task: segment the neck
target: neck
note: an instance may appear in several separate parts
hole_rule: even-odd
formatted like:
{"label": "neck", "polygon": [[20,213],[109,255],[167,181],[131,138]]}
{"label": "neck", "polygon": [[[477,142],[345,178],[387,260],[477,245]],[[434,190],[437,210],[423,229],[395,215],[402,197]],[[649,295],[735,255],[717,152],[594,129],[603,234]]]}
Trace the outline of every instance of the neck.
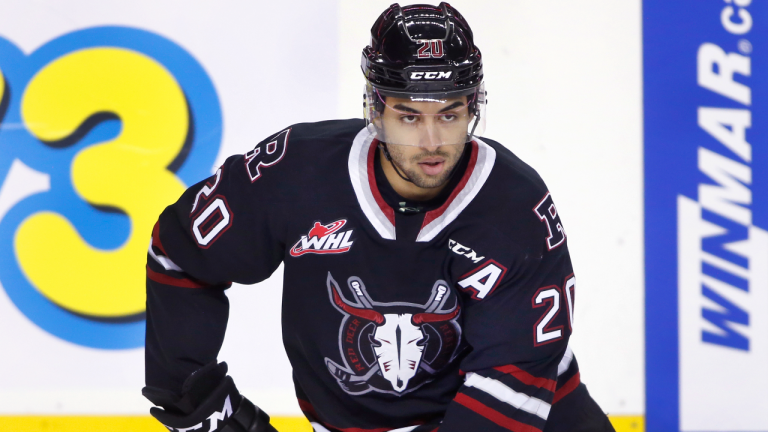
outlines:
{"label": "neck", "polygon": [[416,185],[401,178],[396,171],[392,163],[386,159],[382,150],[379,148],[378,153],[382,169],[389,183],[397,194],[408,200],[417,201],[427,201],[437,196],[446,186],[448,182],[438,187],[432,188],[423,188]]}

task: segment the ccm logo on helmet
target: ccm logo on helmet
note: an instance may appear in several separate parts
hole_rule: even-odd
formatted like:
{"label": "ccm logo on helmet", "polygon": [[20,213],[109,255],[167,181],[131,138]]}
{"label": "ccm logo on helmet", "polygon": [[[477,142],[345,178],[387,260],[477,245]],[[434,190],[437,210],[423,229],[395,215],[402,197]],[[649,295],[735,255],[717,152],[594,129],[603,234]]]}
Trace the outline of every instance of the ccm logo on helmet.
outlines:
{"label": "ccm logo on helmet", "polygon": [[443,72],[431,71],[429,72],[411,72],[410,79],[415,80],[419,80],[423,79],[427,80],[444,79],[450,79],[451,75],[452,75],[452,71]]}

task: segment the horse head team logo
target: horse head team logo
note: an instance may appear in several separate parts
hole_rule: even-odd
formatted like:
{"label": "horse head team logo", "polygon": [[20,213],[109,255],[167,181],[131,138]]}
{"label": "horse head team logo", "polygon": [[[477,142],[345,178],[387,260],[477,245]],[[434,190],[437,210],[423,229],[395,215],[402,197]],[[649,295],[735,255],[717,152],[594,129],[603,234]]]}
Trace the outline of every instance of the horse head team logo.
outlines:
{"label": "horse head team logo", "polygon": [[[347,282],[355,301],[350,301],[345,298],[338,284],[329,273],[327,283],[331,304],[344,315],[339,332],[339,345],[343,366],[326,357],[326,366],[346,392],[352,394],[363,394],[372,391],[401,395],[411,391],[430,381],[432,376],[453,360],[457,354],[461,337],[461,328],[457,321],[460,311],[457,298],[452,293],[445,281],[439,280],[434,284],[430,298],[424,305],[403,302],[387,303],[376,302],[371,299],[362,280],[353,276]],[[451,298],[452,307],[445,308]]]}
{"label": "horse head team logo", "polygon": [[103,349],[122,349],[143,347],[145,328],[145,258],[152,226],[163,208],[177,199],[188,186],[210,175],[221,143],[221,112],[214,85],[201,65],[184,48],[157,34],[127,27],[98,27],[67,33],[26,54],[13,43],[0,37],[0,236],[0,283],[12,302],[32,322],[52,335],[79,345]]}

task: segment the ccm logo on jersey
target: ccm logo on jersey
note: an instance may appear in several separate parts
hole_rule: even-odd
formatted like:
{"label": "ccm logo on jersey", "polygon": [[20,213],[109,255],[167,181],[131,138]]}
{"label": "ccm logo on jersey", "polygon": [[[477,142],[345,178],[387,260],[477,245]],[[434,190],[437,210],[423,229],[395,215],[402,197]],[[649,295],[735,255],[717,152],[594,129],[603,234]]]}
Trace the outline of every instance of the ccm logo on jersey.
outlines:
{"label": "ccm logo on jersey", "polygon": [[435,80],[450,79],[451,75],[452,75],[452,71],[429,71],[425,72],[411,72],[410,77],[413,80],[419,80],[423,79],[428,80]]}
{"label": "ccm logo on jersey", "polygon": [[324,225],[319,222],[315,222],[313,227],[307,235],[302,236],[300,240],[291,248],[290,253],[292,257],[297,257],[307,253],[322,254],[334,254],[347,252],[351,247],[354,242],[350,240],[353,230],[340,231],[347,221],[343,219]]}
{"label": "ccm logo on jersey", "polygon": [[470,259],[475,263],[479,262],[485,258],[484,256],[477,256],[475,251],[461,244],[454,240],[450,239],[448,245],[450,250],[455,253],[466,257]]}

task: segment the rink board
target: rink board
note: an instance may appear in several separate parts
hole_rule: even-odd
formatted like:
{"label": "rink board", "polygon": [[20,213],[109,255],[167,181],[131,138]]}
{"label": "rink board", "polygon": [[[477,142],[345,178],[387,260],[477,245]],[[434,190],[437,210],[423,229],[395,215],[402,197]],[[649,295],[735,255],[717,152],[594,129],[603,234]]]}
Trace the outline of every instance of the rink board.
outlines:
{"label": "rink board", "polygon": [[768,379],[768,230],[768,136],[765,119],[768,112],[768,56],[763,48],[768,40],[768,24],[757,18],[768,15],[766,2],[688,0],[673,2],[651,0],[643,2],[645,162],[646,330],[646,424],[654,432],[683,431],[768,431],[768,399],[764,394]]}
{"label": "rink board", "polygon": [[[111,432],[161,432],[167,430],[154,419],[148,416],[114,417],[0,417],[0,430],[12,430],[18,432],[86,432],[107,430]],[[275,417],[271,419],[271,423],[279,432],[312,432],[311,426],[305,418],[297,417]],[[644,432],[644,423],[642,417],[634,416],[618,416],[609,418],[617,432]]]}

